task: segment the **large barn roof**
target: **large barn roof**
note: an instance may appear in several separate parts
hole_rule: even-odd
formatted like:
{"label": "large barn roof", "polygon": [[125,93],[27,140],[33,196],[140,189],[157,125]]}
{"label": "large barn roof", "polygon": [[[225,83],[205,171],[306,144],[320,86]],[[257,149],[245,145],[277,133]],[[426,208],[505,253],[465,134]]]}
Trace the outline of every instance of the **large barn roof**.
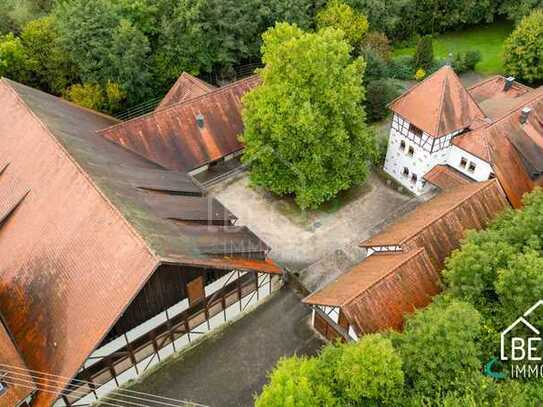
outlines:
{"label": "large barn roof", "polygon": [[27,369],[23,360],[15,346],[8,332],[0,320],[0,382],[7,386],[4,392],[0,394],[0,405],[5,406],[15,406],[35,391],[35,385],[33,376]]}
{"label": "large barn roof", "polygon": [[484,118],[484,114],[475,101],[465,88],[458,77],[450,66],[445,66],[432,75],[406,92],[390,104],[390,109],[430,135],[435,137],[439,137],[467,127],[476,119]]}
{"label": "large barn roof", "polygon": [[260,83],[260,79],[256,75],[248,78],[217,89],[195,98],[171,105],[147,115],[113,126],[99,132],[104,137],[166,168],[182,171],[189,171],[241,150],[243,146],[237,137],[244,131],[241,115],[241,97]]}
{"label": "large barn roof", "polygon": [[[28,368],[72,378],[88,356],[102,340],[160,264],[281,273],[280,268],[265,258],[268,247],[246,228],[227,225],[232,215],[216,201],[203,198],[200,191],[185,174],[168,170],[101,137],[95,130],[116,124],[115,120],[3,78],[0,84],[0,166],[5,168],[0,175],[0,206],[4,220],[0,225],[0,309]],[[49,406],[56,397],[55,392],[38,391],[36,406]]]}
{"label": "large barn roof", "polygon": [[423,247],[406,252],[395,254],[375,254],[368,257],[350,271],[342,275],[337,279],[319,291],[304,299],[305,303],[316,305],[337,306],[341,308],[358,334],[364,334],[392,328],[399,329],[403,324],[405,314],[412,312],[429,304],[433,295],[437,294],[440,290],[439,276]]}
{"label": "large barn roof", "polygon": [[426,229],[433,227],[439,221],[444,220],[447,214],[454,212],[456,220],[449,225],[462,231],[467,228],[477,226],[472,222],[477,219],[481,222],[505,207],[506,203],[499,185],[495,179],[485,182],[460,185],[441,193],[436,197],[426,202],[404,217],[390,226],[382,232],[362,242],[360,246],[368,248],[383,246],[400,246],[416,236]]}

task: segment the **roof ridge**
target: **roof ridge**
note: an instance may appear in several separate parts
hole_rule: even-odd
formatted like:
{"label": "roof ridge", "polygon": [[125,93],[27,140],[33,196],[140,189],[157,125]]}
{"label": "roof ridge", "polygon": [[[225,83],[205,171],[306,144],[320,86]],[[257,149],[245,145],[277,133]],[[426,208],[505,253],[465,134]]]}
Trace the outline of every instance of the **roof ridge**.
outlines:
{"label": "roof ridge", "polygon": [[471,91],[471,90],[481,86],[497,78],[501,78],[505,79],[506,78],[502,75],[498,74],[490,76],[490,77],[478,82],[467,88],[465,88],[469,91]]}
{"label": "roof ridge", "polygon": [[[80,165],[75,158],[71,155],[57,138],[51,130],[35,113],[11,84],[3,78],[0,82],[4,84],[15,96],[19,102],[25,109],[37,122],[46,132],[53,141],[57,147],[75,167],[78,172],[89,182],[92,187],[102,198],[106,202],[110,208],[115,213],[122,219],[123,223],[127,226],[129,233],[138,239],[148,251],[150,255],[154,257],[155,260],[159,261],[160,257],[155,251],[141,235],[138,231],[125,217],[122,213],[108,198],[98,186],[91,177]],[[64,99],[52,95],[46,94],[61,101],[64,101]],[[78,105],[69,102],[69,104],[73,105],[79,109]],[[93,110],[83,108],[83,110],[94,112]],[[44,93],[46,92],[38,91]]]}
{"label": "roof ridge", "polygon": [[[439,137],[442,123],[442,113],[445,96],[445,89],[448,84],[449,79],[448,74],[446,74],[446,75],[441,85],[441,91],[440,100],[438,108],[439,119],[437,123],[437,128],[435,129],[436,131],[434,135]],[[449,70],[448,65],[443,66],[447,71],[446,73],[448,73],[448,68]]]}
{"label": "roof ridge", "polygon": [[[479,182],[463,185],[457,188],[462,188],[474,185],[478,185],[478,188],[474,188],[474,190],[463,198],[462,200],[457,202],[452,206],[445,211],[439,214],[439,216],[429,222],[428,222],[421,227],[415,232],[404,238],[399,244],[402,245],[406,241],[410,239],[421,231],[426,229],[442,218],[444,216],[456,209],[472,197],[477,193],[484,190],[492,185],[497,182],[496,178],[488,181]],[[449,191],[450,193],[455,191],[454,189]]]}
{"label": "roof ridge", "polygon": [[532,103],[538,99],[543,97],[543,86],[540,86],[540,87],[533,89],[533,92],[537,94],[532,97],[525,102],[518,106],[512,109],[505,113],[495,121],[491,123],[486,127],[483,129],[489,129],[493,127],[500,122],[510,117],[514,113]]}
{"label": "roof ridge", "polygon": [[222,93],[228,91],[237,86],[241,84],[253,81],[259,76],[255,74],[243,79],[231,83],[200,96],[184,101],[172,104],[162,109],[145,114],[132,119],[97,131],[98,134],[101,134],[106,131],[111,130],[124,125],[128,123],[134,123],[140,120],[146,119],[160,113],[164,113],[177,108],[186,106],[191,104],[204,98],[211,97]]}
{"label": "roof ridge", "polygon": [[394,99],[390,102],[389,102],[387,106],[388,108],[397,101],[408,95],[414,91],[419,87],[432,78],[438,74],[445,66],[443,66],[443,67],[439,69],[426,78],[422,81],[418,82],[415,86],[412,87],[402,94]]}
{"label": "roof ridge", "polygon": [[369,290],[382,281],[391,275],[392,273],[419,254],[424,251],[426,254],[426,250],[424,247],[420,247],[407,250],[399,253],[393,254],[385,254],[381,255],[377,253],[372,255],[365,258],[356,266],[350,270],[354,272],[357,267],[372,256],[383,257],[406,256],[402,259],[396,264],[387,272],[383,275],[378,278],[374,281],[367,287],[363,291],[349,297],[342,302],[341,306],[345,305],[349,303],[362,294]]}

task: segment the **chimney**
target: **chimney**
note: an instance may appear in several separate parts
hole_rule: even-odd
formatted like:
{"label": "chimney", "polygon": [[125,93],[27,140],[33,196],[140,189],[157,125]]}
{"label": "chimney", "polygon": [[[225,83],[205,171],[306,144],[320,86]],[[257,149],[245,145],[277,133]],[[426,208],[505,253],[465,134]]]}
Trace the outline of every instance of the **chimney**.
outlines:
{"label": "chimney", "polygon": [[515,78],[511,76],[510,76],[505,79],[505,82],[503,90],[505,92],[511,89],[515,80]]}
{"label": "chimney", "polygon": [[196,116],[196,121],[199,128],[203,128],[205,123],[204,121],[204,117],[201,113]]}
{"label": "chimney", "polygon": [[521,115],[520,120],[521,124],[526,124],[530,115],[531,111],[532,113],[532,108],[528,107],[524,107],[521,112]]}

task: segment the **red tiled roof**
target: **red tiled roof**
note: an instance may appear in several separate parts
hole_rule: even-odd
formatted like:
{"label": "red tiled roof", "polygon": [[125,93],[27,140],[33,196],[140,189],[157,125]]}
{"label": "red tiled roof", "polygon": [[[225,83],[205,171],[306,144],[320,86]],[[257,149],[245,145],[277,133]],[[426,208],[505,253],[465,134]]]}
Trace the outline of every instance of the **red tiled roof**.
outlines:
{"label": "red tiled roof", "polygon": [[489,163],[491,163],[491,156],[487,138],[486,127],[481,127],[481,128],[474,130],[468,132],[457,136],[452,139],[452,144]]}
{"label": "red tiled roof", "polygon": [[304,299],[305,303],[316,305],[335,306],[341,307],[357,334],[365,334],[388,329],[400,329],[403,324],[405,315],[425,306],[431,302],[431,298],[440,291],[439,276],[424,249],[421,248],[398,254],[375,254],[368,257],[350,271],[342,275],[337,279],[322,289]]}
{"label": "red tiled roof", "polygon": [[[95,131],[113,125],[116,120],[5,79],[0,82],[0,158],[9,164],[0,176],[0,207],[12,212],[0,228],[0,310],[28,369],[70,378],[75,375],[88,356],[102,340],[159,266],[166,263],[217,269],[240,269],[273,273],[282,273],[276,265],[255,255],[266,253],[268,247],[246,228],[224,225],[218,220],[222,215],[227,219],[232,215],[219,204],[208,206],[209,200],[193,197],[202,193],[185,174],[167,170],[99,136]],[[57,396],[65,383],[54,383],[55,392],[43,391],[40,383],[34,407],[50,406]],[[151,190],[178,191],[174,196],[165,197]],[[30,191],[14,211],[10,208],[26,190]],[[212,225],[199,224],[200,220],[220,222]],[[205,213],[210,207],[215,210],[206,217]],[[24,187],[20,191],[10,185]],[[237,251],[230,251],[229,243]]]}
{"label": "red tiled roof", "polygon": [[484,118],[484,114],[465,88],[451,67],[445,66],[431,76],[409,90],[390,104],[390,109],[430,135],[435,137],[439,137],[461,129],[467,128],[475,119]]}
{"label": "red tiled roof", "polygon": [[399,246],[404,250],[410,250],[415,248],[424,247],[437,270],[441,270],[443,263],[453,250],[458,248],[468,229],[481,230],[500,212],[509,206],[504,193],[496,179],[484,182],[461,185],[441,193],[436,197],[418,207],[412,212],[380,233],[363,242],[360,246],[368,248],[384,246]]}
{"label": "red tiled roof", "polygon": [[155,110],[161,110],[174,104],[186,101],[206,94],[216,89],[215,87],[185,72],[184,71],[179,78]]}
{"label": "red tiled roof", "polygon": [[[237,137],[244,131],[241,115],[241,97],[260,84],[260,79],[255,75],[187,101],[175,104],[155,112],[106,129],[99,132],[104,137],[168,169],[183,171],[189,171],[242,149],[243,146]],[[197,118],[200,114],[205,124],[200,128],[197,123]]]}
{"label": "red tiled roof", "polygon": [[6,391],[0,394],[0,405],[7,407],[15,406],[25,399],[35,391],[35,385],[33,377],[27,369],[21,356],[15,346],[8,332],[0,320],[0,379],[6,386]]}
{"label": "red tiled roof", "polygon": [[472,183],[473,181],[468,178],[458,171],[451,167],[447,165],[436,165],[429,172],[424,175],[424,179],[443,190],[447,190],[461,185]]}

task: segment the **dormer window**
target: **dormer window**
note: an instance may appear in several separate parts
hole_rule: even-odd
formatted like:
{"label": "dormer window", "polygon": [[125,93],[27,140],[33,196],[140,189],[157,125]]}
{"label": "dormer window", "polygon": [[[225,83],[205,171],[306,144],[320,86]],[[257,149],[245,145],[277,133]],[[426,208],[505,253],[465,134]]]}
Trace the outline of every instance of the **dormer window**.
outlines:
{"label": "dormer window", "polygon": [[417,127],[412,124],[410,124],[409,127],[409,131],[415,135],[420,137],[421,136],[422,136],[423,131]]}
{"label": "dormer window", "polygon": [[472,173],[474,172],[476,168],[476,164],[472,162],[469,163],[468,171]]}
{"label": "dormer window", "polygon": [[460,167],[462,168],[466,168],[467,164],[467,159],[463,157],[462,156],[460,163]]}
{"label": "dormer window", "polygon": [[400,149],[403,151],[405,151],[406,145],[405,141],[403,139],[400,143]]}
{"label": "dormer window", "polygon": [[411,145],[408,150],[408,154],[409,156],[413,156],[414,154],[414,149]]}

